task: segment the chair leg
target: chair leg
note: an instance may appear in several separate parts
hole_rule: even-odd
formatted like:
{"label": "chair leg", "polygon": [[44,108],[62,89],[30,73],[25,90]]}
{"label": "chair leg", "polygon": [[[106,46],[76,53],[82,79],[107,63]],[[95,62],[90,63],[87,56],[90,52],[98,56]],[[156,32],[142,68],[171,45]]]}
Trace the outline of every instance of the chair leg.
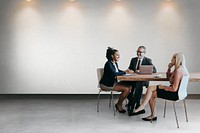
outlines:
{"label": "chair leg", "polygon": [[100,91],[101,93],[100,89],[98,95],[97,108],[97,112],[99,112],[99,108],[100,96]]}
{"label": "chair leg", "polygon": [[129,104],[128,103],[128,99],[126,97],[125,101],[125,105]]}
{"label": "chair leg", "polygon": [[112,91],[111,91],[109,103],[109,109],[111,107],[112,95]]}
{"label": "chair leg", "polygon": [[185,112],[186,120],[186,122],[188,122],[188,118],[186,105],[185,100],[183,100]]}
{"label": "chair leg", "polygon": [[114,115],[115,117],[115,110],[114,99],[113,92],[111,92],[112,101],[113,107]]}
{"label": "chair leg", "polygon": [[165,101],[164,109],[164,113],[163,117],[165,118],[166,112],[166,107],[167,101]]}
{"label": "chair leg", "polygon": [[177,116],[175,106],[175,102],[173,102],[173,106],[175,115],[176,120],[177,128],[179,128],[179,125]]}

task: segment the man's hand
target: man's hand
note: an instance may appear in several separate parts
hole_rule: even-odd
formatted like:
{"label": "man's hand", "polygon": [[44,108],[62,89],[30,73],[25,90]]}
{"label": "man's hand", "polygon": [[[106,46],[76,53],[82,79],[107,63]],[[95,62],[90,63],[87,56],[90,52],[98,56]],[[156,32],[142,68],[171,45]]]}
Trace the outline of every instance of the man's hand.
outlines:
{"label": "man's hand", "polygon": [[135,72],[132,70],[129,69],[125,70],[126,74],[133,74]]}

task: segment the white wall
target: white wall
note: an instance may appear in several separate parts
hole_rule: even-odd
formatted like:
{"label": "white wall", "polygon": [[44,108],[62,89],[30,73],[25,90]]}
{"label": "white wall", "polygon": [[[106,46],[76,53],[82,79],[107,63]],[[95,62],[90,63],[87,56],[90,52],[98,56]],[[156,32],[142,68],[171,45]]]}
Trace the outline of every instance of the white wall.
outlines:
{"label": "white wall", "polygon": [[[113,0],[76,0],[74,3],[67,0],[32,0],[32,2],[27,2],[24,0],[0,0],[0,11],[0,94],[22,94],[26,93],[31,94],[63,94],[97,94],[97,87],[96,68],[103,67],[106,60],[105,55],[106,48],[109,46],[119,49],[121,56],[119,63],[121,69],[126,69],[131,58],[136,55],[136,50],[139,45],[145,45],[147,48],[147,56],[151,58],[159,71],[165,71],[173,53],[178,52],[182,52],[185,54],[188,68],[190,72],[200,72],[199,52],[200,48],[199,41],[200,43],[200,0],[173,0],[169,3],[164,0],[123,0],[120,2]],[[199,83],[189,83],[189,94],[200,94]]]}

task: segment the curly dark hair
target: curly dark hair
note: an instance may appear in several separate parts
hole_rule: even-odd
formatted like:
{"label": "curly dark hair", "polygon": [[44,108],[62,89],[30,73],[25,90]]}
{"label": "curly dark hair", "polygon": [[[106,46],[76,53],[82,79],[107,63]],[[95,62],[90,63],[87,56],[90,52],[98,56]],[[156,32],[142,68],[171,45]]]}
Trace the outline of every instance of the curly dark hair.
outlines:
{"label": "curly dark hair", "polygon": [[106,54],[106,59],[107,57],[108,61],[112,61],[112,55],[113,55],[117,52],[119,51],[116,49],[114,49],[110,47],[108,47]]}

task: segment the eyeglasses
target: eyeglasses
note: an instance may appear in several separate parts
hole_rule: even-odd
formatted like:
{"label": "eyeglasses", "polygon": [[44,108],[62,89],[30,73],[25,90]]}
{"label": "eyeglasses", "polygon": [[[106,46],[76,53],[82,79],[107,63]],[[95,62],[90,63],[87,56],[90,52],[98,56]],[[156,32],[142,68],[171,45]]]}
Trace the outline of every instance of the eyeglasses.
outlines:
{"label": "eyeglasses", "polygon": [[143,51],[135,51],[138,53],[146,53]]}

